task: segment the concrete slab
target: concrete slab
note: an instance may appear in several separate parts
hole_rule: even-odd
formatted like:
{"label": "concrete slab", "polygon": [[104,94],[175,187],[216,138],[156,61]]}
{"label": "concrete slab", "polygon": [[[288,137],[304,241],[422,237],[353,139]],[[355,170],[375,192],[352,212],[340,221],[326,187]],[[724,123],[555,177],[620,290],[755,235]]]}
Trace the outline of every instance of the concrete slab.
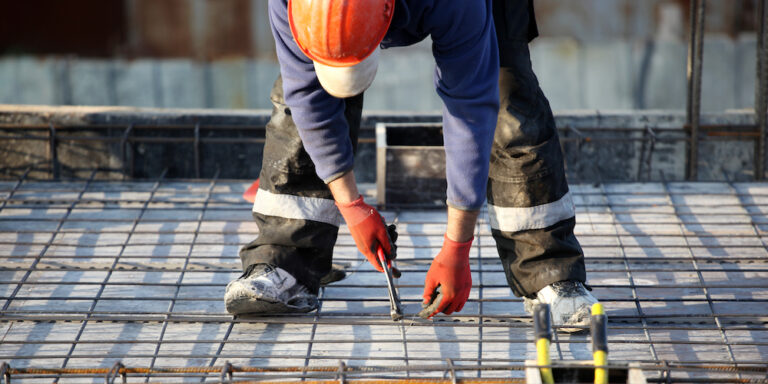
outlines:
{"label": "concrete slab", "polygon": [[709,35],[705,37],[703,50],[702,77],[702,99],[701,108],[702,112],[715,111],[721,111],[736,108],[736,87],[738,76],[736,54],[736,46],[730,37],[719,35]]}
{"label": "concrete slab", "polygon": [[15,64],[13,58],[5,57],[0,58],[0,84],[4,84],[6,86],[0,87],[0,104],[9,104],[14,103],[15,97],[14,87],[15,79]]}
{"label": "concrete slab", "polygon": [[539,37],[531,45],[531,60],[543,91],[554,110],[585,108],[586,104],[583,96],[585,91],[583,86],[582,69],[579,59],[580,47],[576,39],[563,38]]}
{"label": "concrete slab", "polygon": [[25,104],[48,105],[61,103],[56,98],[57,92],[54,71],[56,64],[53,59],[41,59],[29,56],[23,56],[11,59],[14,63],[14,74],[15,80],[13,90],[14,93],[12,103],[19,104]]}
{"label": "concrete slab", "polygon": [[736,54],[737,66],[736,70],[737,80],[737,108],[755,108],[755,90],[757,82],[756,64],[757,58],[757,36],[753,33],[744,33],[739,36],[736,42]]}
{"label": "concrete slab", "polygon": [[212,107],[217,108],[233,108],[242,109],[247,107],[247,83],[242,80],[246,78],[247,62],[243,59],[232,59],[228,60],[219,60],[208,64],[212,83],[212,97],[213,103]]}
{"label": "concrete slab", "polygon": [[209,89],[206,83],[203,65],[189,60],[179,60],[167,60],[159,63],[160,74],[161,94],[159,100],[159,107],[170,108],[199,108],[210,107],[206,102]]}
{"label": "concrete slab", "polygon": [[253,60],[247,62],[247,71],[245,75],[245,79],[247,86],[247,107],[258,109],[271,109],[272,105],[270,98],[270,93],[274,83],[280,73],[278,64],[273,60]]}
{"label": "concrete slab", "polygon": [[581,85],[584,89],[584,108],[607,110],[626,109],[632,109],[635,103],[634,88],[634,53],[632,44],[624,41],[595,44],[589,43],[584,46],[581,60],[583,79]]}
{"label": "concrete slab", "polygon": [[141,60],[120,61],[115,63],[114,67],[116,104],[119,105],[141,107],[155,107],[160,105],[160,100],[158,100],[160,89],[160,85],[157,78],[159,71],[158,62],[154,60],[139,59]]}
{"label": "concrete slab", "polygon": [[431,45],[431,39],[426,40],[414,46],[401,48],[394,48],[382,51],[379,67],[376,78],[365,95],[365,102],[366,110],[383,110],[438,111],[442,109],[442,103],[436,93],[433,81],[435,62],[430,49]]}
{"label": "concrete slab", "polygon": [[118,103],[114,92],[116,79],[112,61],[104,60],[98,60],[79,59],[70,61],[69,66],[68,80],[71,91],[71,101],[73,105],[114,105]]}
{"label": "concrete slab", "polygon": [[641,79],[644,83],[643,105],[647,108],[654,109],[686,109],[686,44],[682,41],[659,41],[654,43],[647,73],[645,79]]}

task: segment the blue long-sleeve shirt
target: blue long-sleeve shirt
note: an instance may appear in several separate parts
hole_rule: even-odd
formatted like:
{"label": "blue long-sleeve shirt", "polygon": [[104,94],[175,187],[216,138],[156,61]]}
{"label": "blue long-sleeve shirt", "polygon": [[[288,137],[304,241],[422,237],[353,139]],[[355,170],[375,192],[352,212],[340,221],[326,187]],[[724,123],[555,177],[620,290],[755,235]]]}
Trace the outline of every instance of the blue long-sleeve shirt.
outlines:
{"label": "blue long-sleeve shirt", "polygon": [[[444,102],[443,114],[443,127],[446,156],[447,204],[460,209],[478,209],[484,203],[490,154],[497,118],[499,102],[498,77],[499,66],[498,51],[490,0],[396,0],[394,18],[387,33],[381,44],[382,48],[412,45],[431,35],[433,43],[432,49],[436,64],[434,79],[437,92]],[[269,0],[269,15],[283,82],[284,96],[305,148],[314,163],[318,176],[326,182],[334,180],[353,168],[354,161],[348,126],[344,116],[344,102],[324,91],[315,74],[312,61],[302,53],[292,36],[287,17],[287,0]]]}

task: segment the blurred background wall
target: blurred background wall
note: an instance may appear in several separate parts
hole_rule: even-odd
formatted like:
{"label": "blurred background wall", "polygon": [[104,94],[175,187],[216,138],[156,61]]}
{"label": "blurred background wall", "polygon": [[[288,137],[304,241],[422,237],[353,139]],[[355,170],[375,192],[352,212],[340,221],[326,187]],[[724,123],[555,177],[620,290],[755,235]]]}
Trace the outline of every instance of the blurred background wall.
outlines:
{"label": "blurred background wall", "polygon": [[[0,1],[0,104],[113,105],[148,107],[211,108],[270,108],[268,92],[278,72],[266,11],[267,0],[30,0],[22,1]],[[683,109],[685,105],[686,65],[686,36],[688,29],[688,0],[536,0],[536,8],[541,36],[532,45],[533,64],[554,109]],[[709,0],[707,4],[703,86],[703,111],[753,107],[755,79],[755,0]],[[433,61],[428,40],[416,46],[385,51],[377,79],[366,95],[366,110],[437,111],[441,105],[432,88]]]}

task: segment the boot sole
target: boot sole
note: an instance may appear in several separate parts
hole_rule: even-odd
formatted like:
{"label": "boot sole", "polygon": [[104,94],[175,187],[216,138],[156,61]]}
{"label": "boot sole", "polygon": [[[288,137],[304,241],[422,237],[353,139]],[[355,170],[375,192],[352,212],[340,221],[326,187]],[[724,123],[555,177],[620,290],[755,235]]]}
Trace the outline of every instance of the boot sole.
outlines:
{"label": "boot sole", "polygon": [[[569,326],[582,326],[589,327],[591,322],[590,312],[587,306],[587,309],[581,308],[572,314],[571,320],[561,323],[555,321],[555,323],[558,327],[556,330],[562,333],[576,334],[579,333],[588,332],[589,328],[562,328]],[[539,303],[539,299],[532,299],[524,298],[524,311],[532,315],[535,307]]]}
{"label": "boot sole", "polygon": [[230,284],[227,288],[224,299],[226,308],[228,312],[235,315],[244,314],[259,314],[282,313],[305,313],[316,309],[318,305],[316,298],[313,306],[296,306],[271,298],[267,298],[256,294],[239,284]]}
{"label": "boot sole", "polygon": [[235,298],[228,298],[225,302],[226,308],[229,313],[234,315],[249,314],[264,314],[287,313],[305,313],[310,312],[316,309],[316,307],[298,307],[279,302],[275,302],[246,297],[237,297]]}

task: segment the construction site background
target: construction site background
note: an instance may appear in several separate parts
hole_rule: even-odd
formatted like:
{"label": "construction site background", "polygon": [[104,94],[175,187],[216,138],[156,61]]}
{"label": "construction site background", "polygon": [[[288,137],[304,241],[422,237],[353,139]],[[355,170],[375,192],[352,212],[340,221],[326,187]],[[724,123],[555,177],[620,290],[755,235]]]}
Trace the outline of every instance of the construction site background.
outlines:
{"label": "construction site background", "polygon": [[[266,10],[267,0],[80,0],[73,2],[49,0],[32,2],[1,2],[0,12],[0,104],[87,105],[113,105],[170,108],[270,108],[268,93],[278,72]],[[686,41],[689,1],[657,0],[578,0],[574,1],[536,0],[536,7],[541,36],[532,46],[533,65],[554,109],[685,109],[686,99]],[[702,111],[717,112],[735,108],[752,108],[755,100],[756,0],[708,0],[704,46]],[[366,110],[413,111],[436,111],[442,106],[432,87],[433,61],[428,40],[416,46],[385,51],[378,77],[366,96]]]}

